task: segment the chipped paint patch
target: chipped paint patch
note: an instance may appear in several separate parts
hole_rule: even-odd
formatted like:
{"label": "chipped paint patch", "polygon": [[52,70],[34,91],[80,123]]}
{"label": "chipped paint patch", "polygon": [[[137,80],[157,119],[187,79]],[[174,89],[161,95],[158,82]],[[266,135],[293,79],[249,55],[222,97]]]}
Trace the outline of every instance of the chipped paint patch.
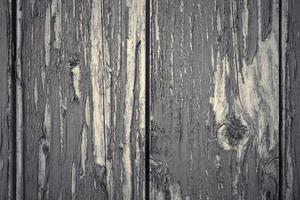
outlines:
{"label": "chipped paint patch", "polygon": [[214,88],[214,92],[212,97],[210,97],[210,102],[213,108],[215,115],[217,123],[222,123],[222,122],[225,118],[228,112],[228,105],[226,93],[226,82],[229,66],[228,60],[226,57],[222,59],[220,58],[219,51],[217,55],[216,67],[213,78]]}
{"label": "chipped paint patch", "polygon": [[85,176],[86,172],[86,168],[87,154],[87,129],[85,125],[84,125],[82,130],[81,143],[81,165],[83,172],[82,171],[82,176]]}
{"label": "chipped paint patch", "polygon": [[72,177],[71,186],[72,200],[75,200],[76,198],[76,171],[75,162],[73,162],[72,165],[72,171],[71,175]]}
{"label": "chipped paint patch", "polygon": [[65,119],[65,115],[67,111],[67,103],[66,98],[63,97],[63,92],[61,84],[59,86],[59,95],[60,107],[60,111],[59,115],[60,119],[60,152],[62,153],[64,149],[64,135],[65,129],[64,131]]}
{"label": "chipped paint patch", "polygon": [[79,99],[81,96],[80,81],[81,76],[80,71],[80,67],[81,66],[77,65],[73,67],[72,67],[71,71],[72,75],[72,79],[74,91],[75,93],[74,98]]}
{"label": "chipped paint patch", "polygon": [[51,24],[50,22],[51,18],[51,13],[50,6],[47,6],[46,12],[45,23],[44,22],[45,26],[44,40],[45,56],[45,63],[47,67],[50,65],[50,47],[51,49],[50,42],[50,36],[52,35],[48,34],[51,32],[51,26],[50,28]]}
{"label": "chipped paint patch", "polygon": [[35,77],[34,82],[34,95],[35,105],[35,109],[38,110],[38,96],[37,81]]}
{"label": "chipped paint patch", "polygon": [[58,49],[59,48],[60,48],[62,40],[62,27],[61,22],[62,24],[61,11],[62,6],[61,4],[61,0],[53,0],[51,4],[51,12],[52,16],[55,16],[54,30],[55,38],[54,43],[54,47]]}
{"label": "chipped paint patch", "polygon": [[87,127],[90,128],[90,108],[89,97],[87,97],[85,105],[85,119]]}
{"label": "chipped paint patch", "polygon": [[104,67],[101,61],[103,57],[102,52],[102,46],[103,42],[101,37],[102,33],[101,29],[98,27],[102,27],[102,6],[101,2],[97,1],[93,1],[92,7],[90,28],[91,28],[91,72],[92,93],[93,115],[93,121],[94,143],[94,152],[95,161],[98,165],[103,166],[105,165],[105,156],[106,152],[105,147],[104,122],[103,114],[104,112],[102,95],[104,94],[102,89],[103,85],[103,76],[102,72]]}

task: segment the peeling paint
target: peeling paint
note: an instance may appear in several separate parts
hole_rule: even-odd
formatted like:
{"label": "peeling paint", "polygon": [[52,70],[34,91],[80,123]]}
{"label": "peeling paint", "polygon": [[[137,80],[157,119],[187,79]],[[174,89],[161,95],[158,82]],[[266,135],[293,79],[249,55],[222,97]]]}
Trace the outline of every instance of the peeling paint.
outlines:
{"label": "peeling paint", "polygon": [[44,40],[45,46],[44,44],[45,48],[45,62],[47,67],[49,66],[50,62],[50,34],[49,34],[51,29],[50,26],[51,26],[50,22],[51,18],[51,10],[50,6],[48,6],[46,11],[45,26],[45,31],[44,35],[46,36],[44,38],[45,42]]}
{"label": "peeling paint", "polygon": [[75,94],[75,98],[78,99],[81,97],[80,84],[80,78],[81,76],[80,71],[80,67],[81,66],[77,65],[73,67],[72,66],[71,72],[72,74],[73,86]]}
{"label": "peeling paint", "polygon": [[76,198],[76,171],[75,164],[73,161],[72,168],[72,183],[71,190],[72,196],[72,200],[75,200]]}
{"label": "peeling paint", "polygon": [[95,159],[97,164],[101,165],[105,165],[105,141],[104,130],[103,123],[104,125],[103,112],[103,101],[101,97],[103,92],[101,89],[101,85],[103,84],[102,79],[103,73],[102,75],[103,66],[100,61],[102,57],[101,50],[103,42],[101,37],[99,37],[102,33],[101,29],[97,27],[103,27],[101,22],[102,18],[102,7],[101,2],[97,1],[93,1],[92,8],[92,16],[90,26],[92,31],[91,32],[91,72],[92,90],[92,94],[93,100],[92,98],[93,110],[93,119],[94,141],[94,153]]}

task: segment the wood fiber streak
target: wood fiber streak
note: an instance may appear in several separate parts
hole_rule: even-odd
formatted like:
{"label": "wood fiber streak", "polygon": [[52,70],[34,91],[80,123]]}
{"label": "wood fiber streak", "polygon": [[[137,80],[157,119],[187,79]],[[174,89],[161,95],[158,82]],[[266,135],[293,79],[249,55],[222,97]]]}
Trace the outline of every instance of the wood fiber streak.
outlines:
{"label": "wood fiber streak", "polygon": [[279,181],[279,145],[278,141],[279,123],[279,5],[277,0],[214,0],[193,1],[183,0],[167,1],[151,0],[151,100],[150,171],[150,199],[267,199],[278,199]]}
{"label": "wood fiber streak", "polygon": [[0,16],[1,20],[0,27],[0,70],[1,68],[0,77],[0,142],[0,199],[12,199],[14,191],[13,172],[14,149],[13,142],[13,102],[14,96],[12,88],[12,64],[11,60],[12,55],[11,36],[11,31],[12,26],[11,21],[11,5],[9,1],[5,0],[0,0]]}
{"label": "wood fiber streak", "polygon": [[282,4],[282,71],[283,104],[282,117],[283,122],[282,149],[283,175],[281,183],[282,185],[282,199],[290,200],[299,199],[300,197],[300,164],[299,160],[300,150],[299,145],[300,141],[299,130],[300,111],[299,107],[300,91],[299,85],[300,81],[299,71],[298,69],[300,61],[300,18],[299,12],[300,6],[300,2],[296,0],[284,0]]}
{"label": "wood fiber streak", "polygon": [[18,190],[19,195],[17,199],[61,199],[106,199],[135,200],[144,199],[144,123],[145,41],[144,37],[145,8],[144,1],[134,0],[129,1],[113,0],[93,0],[83,1],[71,0],[63,1],[59,0],[31,1],[19,0],[20,24],[20,65],[22,69],[21,79],[23,128],[19,133],[23,139],[23,163],[19,164],[23,175],[17,177],[18,181],[25,183]]}

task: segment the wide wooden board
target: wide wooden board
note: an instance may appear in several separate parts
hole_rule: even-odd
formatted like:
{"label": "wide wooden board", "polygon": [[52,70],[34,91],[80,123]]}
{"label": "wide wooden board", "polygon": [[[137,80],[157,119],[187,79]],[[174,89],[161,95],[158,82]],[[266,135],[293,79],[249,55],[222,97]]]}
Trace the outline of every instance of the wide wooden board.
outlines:
{"label": "wide wooden board", "polygon": [[213,0],[192,1],[182,0],[168,1],[152,0],[151,5],[151,129],[150,169],[151,183],[150,189],[151,199],[278,199],[279,195],[279,58],[279,4],[277,0]]}
{"label": "wide wooden board", "polygon": [[17,176],[17,199],[125,199],[144,199],[144,142],[145,60],[145,38],[144,34],[145,24],[145,2],[137,0],[127,1],[116,0],[112,1],[102,0],[80,1],[73,0],[63,1],[57,0],[33,1],[18,0],[18,33],[19,38],[17,48],[19,54],[18,67],[21,83],[17,89],[18,113],[22,122],[17,130],[18,157]]}

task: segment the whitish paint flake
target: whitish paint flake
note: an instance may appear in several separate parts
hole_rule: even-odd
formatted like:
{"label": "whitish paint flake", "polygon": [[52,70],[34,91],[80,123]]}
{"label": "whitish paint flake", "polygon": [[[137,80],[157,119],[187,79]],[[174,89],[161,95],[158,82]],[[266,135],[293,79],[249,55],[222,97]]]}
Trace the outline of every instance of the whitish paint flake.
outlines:
{"label": "whitish paint flake", "polygon": [[84,124],[81,135],[82,134],[81,138],[82,136],[81,143],[81,166],[83,171],[82,176],[85,176],[86,172],[86,168],[87,154],[87,129],[85,125]]}
{"label": "whitish paint flake", "polygon": [[184,11],[184,1],[182,0],[180,0],[180,12],[183,13]]}
{"label": "whitish paint flake", "polygon": [[64,147],[64,120],[65,122],[64,116],[67,110],[67,102],[66,98],[63,98],[63,92],[61,84],[59,86],[59,94],[60,110],[60,115],[59,113],[60,121],[60,150],[62,154]]}
{"label": "whitish paint flake", "polygon": [[[250,115],[252,121],[258,118],[257,126],[258,126],[256,141],[257,140],[259,156],[264,157],[269,155],[269,151],[278,145],[278,120],[279,116],[278,105],[278,100],[279,96],[278,91],[278,67],[279,61],[277,56],[278,54],[278,41],[277,37],[278,33],[278,25],[276,20],[272,20],[272,31],[265,41],[261,41],[261,38],[259,38],[257,53],[251,65],[246,65],[245,58],[243,61],[245,67],[243,68],[244,82],[239,82],[241,104],[243,105],[244,111]],[[268,131],[270,146],[268,150],[265,143],[266,131]],[[276,13],[276,8],[274,5],[273,13]],[[258,24],[261,24],[261,19],[259,18]],[[259,25],[259,31],[261,29]],[[259,37],[261,37],[260,32]]]}
{"label": "whitish paint flake", "polygon": [[46,74],[45,73],[45,69],[42,69],[41,72],[41,78],[42,82],[43,90],[45,90],[45,78]]}
{"label": "whitish paint flake", "polygon": [[193,49],[193,31],[192,33],[193,30],[192,17],[190,14],[189,19],[189,27],[190,25],[189,33],[190,37],[189,42],[191,52]]}
{"label": "whitish paint flake", "polygon": [[[171,36],[170,49],[171,47],[170,60],[170,61],[172,69],[170,71],[171,80],[170,81],[170,94],[173,95],[174,79],[174,53],[173,49],[174,39],[174,35],[172,32]],[[157,46],[160,47],[160,45]]]}
{"label": "whitish paint flake", "polygon": [[[159,38],[160,33],[159,26],[159,17],[158,12],[159,14],[158,9],[158,5],[159,7],[158,2],[157,0],[155,4],[155,9],[157,12],[155,14],[155,23],[154,21],[155,25],[155,37],[157,44],[159,44],[159,40],[160,36]],[[157,55],[161,54],[160,53],[160,45],[157,45]]]}
{"label": "whitish paint flake", "polygon": [[[221,25],[222,26],[221,24],[221,20],[220,15],[218,10],[217,13],[217,17],[216,15],[217,23],[217,28],[219,35],[221,32],[221,27],[222,29]],[[212,27],[214,27],[213,25]]]}
{"label": "whitish paint flake", "polygon": [[45,139],[48,140],[50,139],[51,127],[51,118],[50,107],[48,98],[47,98],[45,107],[44,118],[44,127]]}
{"label": "whitish paint flake", "polygon": [[90,29],[91,27],[91,39],[90,37],[91,43],[91,74],[92,90],[93,120],[94,142],[94,152],[95,162],[101,166],[105,166],[105,137],[104,132],[103,105],[102,92],[103,94],[102,86],[103,88],[102,81],[103,76],[102,71],[104,67],[101,61],[103,61],[102,48],[102,32],[100,27],[102,27],[102,5],[100,1],[93,1],[92,7]]}
{"label": "whitish paint flake", "polygon": [[[145,89],[145,85],[146,81],[145,76],[146,72],[145,71],[145,51],[146,47],[145,36],[144,31],[139,31],[142,32],[142,33],[140,37],[141,44],[140,51],[140,55],[139,59],[140,63],[140,66],[139,71],[140,69],[139,78],[139,90],[140,88],[139,97],[139,114],[140,112],[139,119],[140,121],[139,128],[141,136],[141,139],[144,139],[145,121],[145,115],[142,113],[145,113],[145,93],[146,95]],[[145,14],[144,16],[145,9],[145,5],[144,3],[140,3],[139,5],[140,17],[138,18],[140,21],[140,27],[145,27]]]}
{"label": "whitish paint flake", "polygon": [[73,6],[73,16],[75,19],[76,13],[76,2],[77,1],[73,0],[72,4]]}
{"label": "whitish paint flake", "polygon": [[61,0],[53,0],[51,4],[52,5],[51,12],[52,16],[55,17],[54,30],[55,38],[54,43],[54,47],[58,49],[59,47],[60,49],[61,44],[62,30],[61,20],[62,21],[61,15],[62,17],[61,10]]}
{"label": "whitish paint flake", "polygon": [[35,105],[35,109],[38,110],[38,96],[37,81],[35,77],[34,82],[34,93]]}
{"label": "whitish paint flake", "polygon": [[75,200],[76,198],[76,169],[75,162],[73,162],[72,165],[72,182],[71,186],[72,200]]}
{"label": "whitish paint flake", "polygon": [[229,65],[228,61],[226,57],[222,59],[220,58],[219,51],[218,54],[216,63],[216,67],[213,78],[214,88],[214,93],[212,97],[210,97],[210,103],[212,104],[216,119],[217,122],[220,123],[224,120],[226,115],[228,112],[228,104],[226,94],[226,85],[227,69],[229,69]]}
{"label": "whitish paint flake", "polygon": [[50,7],[49,5],[46,10],[45,25],[44,40],[45,56],[45,62],[46,66],[49,66],[50,62],[50,35],[51,29],[50,25],[51,26],[50,22],[51,18]]}
{"label": "whitish paint flake", "polygon": [[81,66],[77,65],[75,66],[71,69],[73,81],[73,86],[75,94],[75,96],[79,99],[81,96],[80,81],[80,67]]}
{"label": "whitish paint flake", "polygon": [[247,43],[248,26],[249,14],[248,8],[247,7],[247,3],[244,3],[244,6],[242,14],[243,18],[242,16],[242,25],[243,41],[244,44],[242,45],[245,47],[244,50],[244,55],[246,55]]}
{"label": "whitish paint flake", "polygon": [[130,138],[131,128],[131,124],[133,101],[134,78],[135,76],[135,53],[136,41],[137,17],[136,15],[137,13],[133,11],[136,10],[135,3],[137,2],[134,2],[129,9],[130,9],[129,13],[130,13],[129,17],[128,28],[129,33],[127,41],[127,81],[125,87],[125,103],[124,124],[125,126],[123,143],[124,151],[122,161],[123,159],[123,167],[124,171],[123,174],[123,178],[124,178],[122,187],[123,193],[123,200],[130,200],[132,197],[132,191],[131,182],[132,178],[131,159]]}
{"label": "whitish paint flake", "polygon": [[85,107],[85,116],[86,124],[89,129],[90,126],[90,108],[89,97],[87,97]]}

